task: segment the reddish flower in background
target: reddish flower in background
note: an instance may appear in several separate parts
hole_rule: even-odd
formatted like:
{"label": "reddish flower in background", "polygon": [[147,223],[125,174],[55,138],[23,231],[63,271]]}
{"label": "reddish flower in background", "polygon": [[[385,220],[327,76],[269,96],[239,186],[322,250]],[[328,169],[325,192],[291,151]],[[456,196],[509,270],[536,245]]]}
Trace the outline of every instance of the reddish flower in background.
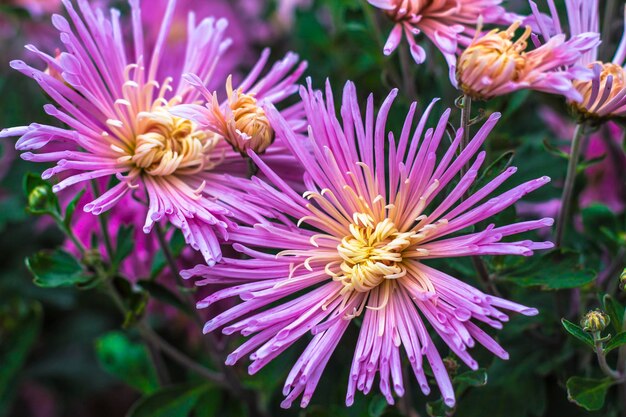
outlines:
{"label": "reddish flower in background", "polygon": [[[233,232],[234,248],[246,258],[226,258],[212,268],[202,265],[183,273],[183,277],[202,276],[197,285],[226,284],[227,288],[214,293],[197,303],[201,309],[236,295],[244,301],[207,321],[205,333],[223,327],[224,334],[240,333],[250,338],[228,357],[228,365],[250,355],[249,373],[254,374],[310,331],[314,337],[291,370],[284,386],[284,408],[301,396],[300,406],[307,407],[330,357],[354,318],[362,319],[348,383],[347,404],[353,403],[356,389],[368,394],[378,373],[381,391],[389,403],[404,393],[400,348],[403,348],[424,394],[430,393],[425,370],[427,360],[448,407],[455,405],[455,394],[440,355],[426,328],[430,326],[459,358],[473,370],[479,366],[467,351],[478,343],[502,359],[509,358],[505,350],[475,323],[479,322],[498,329],[509,319],[500,308],[532,316],[538,311],[485,293],[426,264],[431,259],[478,255],[532,255],[534,250],[552,248],[551,242],[512,241],[504,237],[552,225],[552,218],[498,226],[491,224],[483,230],[459,235],[455,234],[503,210],[550,180],[546,177],[529,181],[492,198],[488,197],[517,170],[511,167],[467,198],[460,199],[472,185],[486,156],[479,149],[500,116],[495,114],[481,127],[467,147],[456,156],[463,133],[461,129],[438,161],[437,151],[444,138],[450,111],[445,112],[434,129],[423,131],[435,102],[428,107],[412,134],[416,103],[412,105],[397,143],[391,134],[387,143],[386,120],[397,91],[391,92],[375,117],[373,97],[368,98],[366,117],[362,117],[354,84],[348,83],[344,90],[341,109],[342,121],[338,120],[329,84],[325,96],[311,88],[300,90],[310,127],[308,141],[302,141],[274,108],[266,107],[270,121],[305,168],[307,190],[302,197],[274,173],[253,151],[248,153],[277,189],[257,179],[249,188],[250,197],[276,211],[276,217]],[[466,164],[472,165],[457,184],[438,204],[433,203]]]}

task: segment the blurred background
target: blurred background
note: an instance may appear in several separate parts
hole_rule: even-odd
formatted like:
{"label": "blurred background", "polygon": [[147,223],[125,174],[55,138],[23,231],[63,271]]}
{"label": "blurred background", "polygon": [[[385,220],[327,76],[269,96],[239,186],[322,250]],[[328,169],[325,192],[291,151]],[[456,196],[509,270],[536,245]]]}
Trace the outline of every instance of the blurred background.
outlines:
{"label": "blurred background", "polygon": [[[540,309],[538,317],[515,317],[497,336],[512,358],[505,363],[480,350],[475,353],[489,380],[479,377],[463,390],[456,410],[439,411],[437,393],[423,398],[415,383],[398,406],[388,407],[380,395],[359,396],[354,406],[348,409],[342,404],[356,331],[349,332],[332,359],[308,410],[278,408],[281,384],[305,341],[281,356],[257,376],[246,376],[245,364],[235,368],[243,385],[254,391],[273,416],[343,417],[453,415],[463,417],[534,417],[618,416],[618,389],[609,390],[605,404],[599,411],[589,412],[568,401],[564,382],[571,376],[598,376],[592,352],[565,333],[560,323],[561,316],[577,322],[587,309],[599,306],[598,293],[612,291],[623,304],[625,295],[616,291],[620,266],[620,242],[601,231],[607,229],[617,236],[624,231],[623,159],[611,159],[610,148],[622,150],[622,130],[618,125],[604,126],[587,143],[585,175],[577,182],[578,228],[568,242],[572,254],[535,266],[534,260],[488,259],[498,290],[509,298]],[[104,294],[92,289],[38,287],[23,260],[42,249],[64,246],[63,236],[50,219],[27,214],[23,181],[27,172],[41,173],[42,167],[22,161],[13,149],[14,141],[5,139],[0,144],[0,416],[20,417],[217,416],[245,416],[241,402],[218,388],[205,387],[198,396],[196,378],[174,363],[165,363],[173,383],[164,391],[150,362],[150,353]],[[223,69],[236,75],[252,66],[263,47],[271,46],[273,59],[292,49],[309,62],[308,74],[319,88],[328,76],[337,93],[346,80],[354,80],[362,97],[372,91],[379,101],[394,87],[402,89],[389,121],[398,130],[411,101],[417,100],[422,108],[435,97],[443,97],[436,114],[453,105],[458,92],[451,88],[444,59],[425,41],[428,55],[425,65],[415,66],[405,44],[389,58],[382,55],[382,47],[391,25],[379,11],[362,0],[180,0],[171,44],[182,43],[186,11],[194,9],[199,17],[213,15],[228,18],[235,43]],[[561,99],[522,92],[479,105],[485,113],[503,111],[503,117],[486,145],[493,172],[512,163],[519,168],[515,183],[546,174],[554,181],[525,199],[525,203],[502,214],[512,219],[535,213],[550,217],[556,213],[567,162],[562,155],[574,126]],[[60,0],[0,0],[0,128],[50,121],[41,108],[48,100],[33,81],[10,69],[12,58],[35,62],[23,47],[28,42],[52,54],[60,41],[50,22],[52,13],[63,13]],[[186,314],[152,293],[145,308],[153,325],[165,339],[205,365],[213,366],[203,350],[202,334]],[[148,31],[157,30],[166,0],[143,0]],[[478,286],[469,260],[456,260],[442,266]],[[620,13],[613,13],[609,33],[621,33]],[[103,7],[118,7],[125,14],[129,8],[124,2],[99,0]],[[507,6],[520,13],[529,12],[526,2],[513,0]],[[194,257],[180,257],[181,267],[193,265]],[[465,372],[451,358],[449,372]],[[559,280],[575,277],[575,284],[559,284]],[[612,51],[619,37],[607,41]]]}

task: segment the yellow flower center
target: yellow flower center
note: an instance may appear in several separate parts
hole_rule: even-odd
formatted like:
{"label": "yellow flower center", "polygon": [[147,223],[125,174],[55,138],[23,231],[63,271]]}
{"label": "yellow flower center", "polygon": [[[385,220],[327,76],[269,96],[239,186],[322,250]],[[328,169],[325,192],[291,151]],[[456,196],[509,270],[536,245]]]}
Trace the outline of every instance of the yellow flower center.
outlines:
{"label": "yellow flower center", "polygon": [[375,224],[369,215],[358,213],[354,216],[357,222],[350,225],[350,235],[345,237],[337,248],[339,254],[343,261],[340,267],[341,273],[333,274],[333,280],[342,282],[344,286],[344,291],[367,292],[381,284],[386,279],[392,280],[400,278],[406,275],[406,270],[402,263],[403,259],[402,252],[411,245],[412,232],[400,233],[393,222],[389,218]]}
{"label": "yellow flower center", "polygon": [[604,97],[605,92],[609,79],[611,79],[611,87],[604,102],[609,102],[621,91],[626,87],[626,70],[619,65],[612,63],[595,62],[588,65],[590,69],[599,64],[602,68],[600,75],[600,86],[594,98],[593,95],[592,80],[584,81],[574,81],[574,86],[583,97],[582,102],[578,103],[572,102],[573,107],[584,115],[590,117],[601,117],[596,112],[601,109],[595,103]]}
{"label": "yellow flower center", "polygon": [[211,151],[217,143],[220,137],[209,132],[196,129],[194,124],[189,120],[173,116],[163,107],[158,107],[153,112],[143,112],[138,115],[138,122],[140,134],[136,135],[136,145],[131,160],[134,164],[148,174],[155,176],[164,176],[174,174],[189,174],[214,167],[215,163],[211,161]]}
{"label": "yellow flower center", "polygon": [[[531,27],[526,27],[524,33],[514,43],[512,40],[516,31],[520,25],[520,22],[516,22],[503,32],[495,29],[483,36],[474,40],[460,56],[457,68],[457,76],[460,86],[464,93],[469,95],[476,99],[486,99],[491,97],[491,91],[499,87],[505,83],[518,80],[526,65],[526,58],[524,52],[527,47],[527,41],[531,33]],[[486,78],[489,82],[485,83]]]}
{"label": "yellow flower center", "polygon": [[226,86],[228,97],[228,105],[232,113],[232,117],[227,122],[229,133],[225,138],[233,147],[237,151],[244,155],[248,149],[252,149],[257,153],[262,153],[273,143],[275,136],[274,132],[263,108],[259,106],[257,101],[253,94],[244,94],[241,89],[233,90],[232,88],[231,77],[229,77]]}

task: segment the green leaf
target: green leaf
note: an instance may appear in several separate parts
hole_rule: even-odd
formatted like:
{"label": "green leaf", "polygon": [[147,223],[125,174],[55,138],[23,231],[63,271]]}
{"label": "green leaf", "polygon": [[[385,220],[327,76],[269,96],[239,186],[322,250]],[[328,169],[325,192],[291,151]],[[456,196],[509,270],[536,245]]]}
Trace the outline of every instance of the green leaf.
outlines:
{"label": "green leaf", "polygon": [[166,287],[156,282],[148,280],[140,280],[136,284],[149,293],[153,297],[158,300],[174,307],[188,315],[193,314],[193,307],[186,304],[169,289]]}
{"label": "green leaf", "polygon": [[122,261],[132,252],[134,246],[133,237],[134,226],[121,226],[118,231],[117,236],[116,243],[115,252],[113,256],[112,263],[114,268],[118,268]]}
{"label": "green leaf", "polygon": [[39,176],[33,173],[27,173],[24,178],[23,185],[24,192],[27,197],[27,212],[38,215],[49,214],[58,216],[60,212],[60,208],[57,197],[52,190],[52,186],[46,181]]}
{"label": "green leaf", "polygon": [[139,391],[143,393],[151,393],[157,390],[159,386],[155,371],[151,363],[148,352],[144,345],[132,342],[123,332],[111,332],[99,338],[96,342],[95,348],[97,357],[100,363],[105,370]]}
{"label": "green leaf", "polygon": [[149,396],[143,398],[136,402],[129,411],[126,417],[188,417],[201,396],[209,390],[210,386],[205,384],[201,385],[194,384],[163,388]]}
{"label": "green leaf", "polygon": [[65,225],[65,226],[69,228],[71,226],[71,222],[77,206],[78,202],[85,192],[85,190],[84,189],[77,193],[67,206],[65,210],[65,213],[63,221]]}
{"label": "green leaf", "polygon": [[529,261],[524,260],[525,263],[519,265],[502,277],[522,287],[527,287],[538,286],[545,290],[554,290],[576,288],[586,285],[594,281],[597,275],[595,271],[585,268],[579,262],[579,255],[571,252],[562,252],[554,251],[545,255],[537,257],[533,260]]}
{"label": "green leaf", "polygon": [[426,403],[426,411],[428,416],[433,417],[448,417],[454,415],[454,410],[450,408],[444,403],[442,399]]}
{"label": "green leaf", "polygon": [[621,332],[611,338],[604,348],[604,352],[607,353],[614,349],[615,349],[625,344],[626,344],[626,332]]}
{"label": "green leaf", "polygon": [[472,187],[474,191],[479,189],[495,178],[498,175],[510,167],[512,163],[515,156],[515,151],[507,151],[502,154],[487,167],[479,178],[477,179]]}
{"label": "green leaf", "polygon": [[622,332],[622,326],[624,315],[625,310],[623,306],[611,296],[607,294],[603,298],[604,309],[609,316],[611,320],[611,324],[616,333]]}
{"label": "green leaf", "polygon": [[608,388],[614,383],[609,379],[603,379],[599,380],[595,379],[578,377],[573,377],[568,379],[567,384],[568,399],[572,402],[589,411],[593,411],[600,410],[603,406]]}
{"label": "green leaf", "polygon": [[563,318],[561,322],[563,326],[567,331],[569,333],[576,338],[586,344],[593,348],[594,344],[593,338],[587,333],[583,331],[581,327]]}
{"label": "green leaf", "polygon": [[79,262],[70,254],[60,249],[52,251],[46,250],[41,251],[26,259],[26,265],[34,276],[34,283],[40,287],[51,288],[69,286],[86,283],[92,278],[86,274]]}
{"label": "green leaf", "polygon": [[582,212],[583,227],[588,236],[594,241],[613,246],[619,241],[619,232],[625,230],[620,225],[617,216],[606,206],[599,204],[594,204],[583,209]]}
{"label": "green leaf", "polygon": [[221,417],[220,413],[222,406],[223,397],[223,393],[216,389],[209,389],[207,392],[202,394],[199,398],[194,408],[194,417]]}
{"label": "green leaf", "polygon": [[488,378],[487,373],[485,369],[477,369],[479,370],[465,372],[454,377],[453,382],[457,384],[466,384],[469,386],[476,387],[483,386],[487,384]]}
{"label": "green leaf", "polygon": [[381,395],[375,395],[372,399],[369,404],[368,411],[370,417],[381,417],[387,408],[388,406],[386,399]]}

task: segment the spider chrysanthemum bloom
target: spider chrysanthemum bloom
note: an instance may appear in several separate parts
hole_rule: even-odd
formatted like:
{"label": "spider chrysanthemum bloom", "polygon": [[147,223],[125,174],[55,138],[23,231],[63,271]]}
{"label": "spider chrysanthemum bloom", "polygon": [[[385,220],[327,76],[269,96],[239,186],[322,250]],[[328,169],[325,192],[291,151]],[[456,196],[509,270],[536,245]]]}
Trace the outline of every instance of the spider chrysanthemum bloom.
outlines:
{"label": "spider chrysanthemum bloom", "polygon": [[[398,140],[386,132],[385,123],[397,90],[390,94],[375,117],[373,98],[368,98],[365,119],[361,114],[353,83],[345,85],[341,110],[342,122],[337,117],[329,85],[325,97],[315,90],[300,90],[310,127],[308,142],[296,137],[275,109],[267,107],[268,116],[304,167],[307,190],[302,197],[281,180],[251,151],[250,155],[277,188],[256,179],[250,198],[281,211],[275,218],[233,232],[234,247],[247,258],[226,258],[212,268],[202,265],[182,273],[185,277],[202,276],[197,285],[219,284],[228,286],[197,303],[203,309],[225,298],[238,296],[244,301],[207,321],[205,332],[222,328],[227,335],[237,332],[251,337],[227,358],[230,365],[248,355],[252,361],[248,372],[255,373],[310,331],[314,336],[288,375],[283,392],[286,397],[281,406],[288,407],[301,395],[301,406],[307,405],[333,352],[349,325],[357,320],[361,323],[348,383],[347,404],[353,403],[356,389],[368,393],[378,373],[380,389],[390,404],[404,393],[401,353],[403,349],[424,394],[430,391],[425,371],[428,362],[448,407],[456,403],[450,379],[428,329],[432,328],[457,356],[473,370],[479,366],[467,350],[478,343],[505,360],[508,356],[504,349],[478,325],[500,328],[508,318],[502,309],[533,316],[538,311],[485,293],[427,264],[433,259],[477,255],[532,255],[534,250],[552,248],[552,243],[509,239],[512,235],[552,225],[550,218],[497,226],[492,224],[477,232],[460,232],[489,218],[549,181],[547,177],[529,181],[498,195],[488,197],[517,171],[511,167],[467,196],[486,155],[478,150],[500,115],[494,113],[457,157],[462,134],[459,130],[452,144],[437,158],[441,142],[447,141],[445,133],[450,111],[446,111],[434,129],[424,130],[434,103],[430,105],[413,130],[415,103],[411,108]],[[457,183],[458,174],[465,165],[471,166]],[[345,347],[353,342],[342,340]]]}
{"label": "spider chrysanthemum bloom", "polygon": [[[617,50],[611,61],[604,61],[599,57],[598,44],[578,59],[577,63],[591,70],[593,76],[588,79],[579,79],[574,81],[574,86],[582,97],[580,101],[572,100],[569,104],[584,118],[600,120],[626,117],[626,21],[625,19],[624,32]],[[598,34],[600,30],[599,25],[599,4],[597,0],[565,0],[566,4],[570,35],[574,36],[590,32]],[[548,0],[551,17],[550,25],[545,23],[539,25],[544,42],[548,42],[555,37],[563,36],[563,31],[553,0]],[[531,2],[531,6],[536,19],[540,24],[539,12],[535,3]],[[626,6],[624,9],[626,18]]]}
{"label": "spider chrysanthemum bloom", "polygon": [[583,97],[571,82],[575,79],[591,78],[591,73],[575,64],[583,54],[595,47],[599,42],[597,34],[585,33],[566,41],[564,35],[552,37],[549,42],[527,52],[527,42],[531,34],[531,26],[526,26],[523,33],[515,39],[515,34],[521,23],[517,21],[505,31],[495,29],[481,36],[477,35],[472,42],[460,55],[457,70],[458,83],[462,91],[473,98],[485,100],[522,89],[529,89],[562,95],[573,101],[581,101]]}
{"label": "spider chrysanthemum bloom", "polygon": [[367,0],[370,4],[385,11],[385,13],[395,24],[384,46],[385,55],[391,54],[398,46],[404,36],[409,44],[412,57],[418,64],[423,63],[426,57],[426,53],[423,47],[416,43],[415,36],[421,33],[427,36],[442,53],[449,67],[451,81],[455,83],[455,71],[459,46],[467,46],[473,38],[479,20],[487,24],[494,23],[511,23],[516,16],[507,12],[500,5],[503,0]]}
{"label": "spider chrysanthemum bloom", "polygon": [[[230,42],[225,36],[227,20],[208,18],[196,25],[194,15],[190,13],[186,54],[175,73],[167,62],[171,76],[161,75],[163,62],[168,60],[166,41],[171,28],[176,4],[174,0],[168,2],[154,48],[145,48],[140,4],[139,0],[130,0],[132,31],[132,55],[126,45],[119,11],[113,8],[109,18],[83,0],[78,1],[78,11],[69,0],[63,0],[71,21],[59,15],[53,16],[53,23],[59,32],[64,48],[59,55],[54,57],[28,46],[49,68],[43,72],[20,61],[12,61],[12,67],[37,81],[45,93],[57,103],[45,105],[46,112],[64,124],[63,128],[38,124],[3,130],[0,136],[21,136],[16,146],[24,159],[35,162],[56,162],[56,166],[45,171],[42,177],[46,179],[59,174],[62,179],[54,187],[55,192],[76,184],[100,178],[111,178],[112,186],[99,197],[85,205],[84,210],[97,215],[115,206],[133,189],[148,205],[144,231],[149,233],[155,222],[166,221],[181,229],[188,243],[201,252],[209,264],[220,259],[219,240],[228,238],[228,230],[234,227],[233,217],[251,216],[254,210],[232,190],[229,174],[246,176],[246,165],[239,154],[235,153],[219,134],[200,127],[190,120],[173,115],[169,110],[177,104],[201,102],[200,92],[181,77],[184,73],[194,73],[203,84],[209,82]],[[270,90],[276,86],[295,92],[291,85],[303,70],[302,66],[292,72],[298,61],[291,54],[259,80],[268,57],[266,52],[245,80],[252,90],[259,85]],[[275,156],[284,165],[284,149],[273,148],[264,157],[270,162]]]}

